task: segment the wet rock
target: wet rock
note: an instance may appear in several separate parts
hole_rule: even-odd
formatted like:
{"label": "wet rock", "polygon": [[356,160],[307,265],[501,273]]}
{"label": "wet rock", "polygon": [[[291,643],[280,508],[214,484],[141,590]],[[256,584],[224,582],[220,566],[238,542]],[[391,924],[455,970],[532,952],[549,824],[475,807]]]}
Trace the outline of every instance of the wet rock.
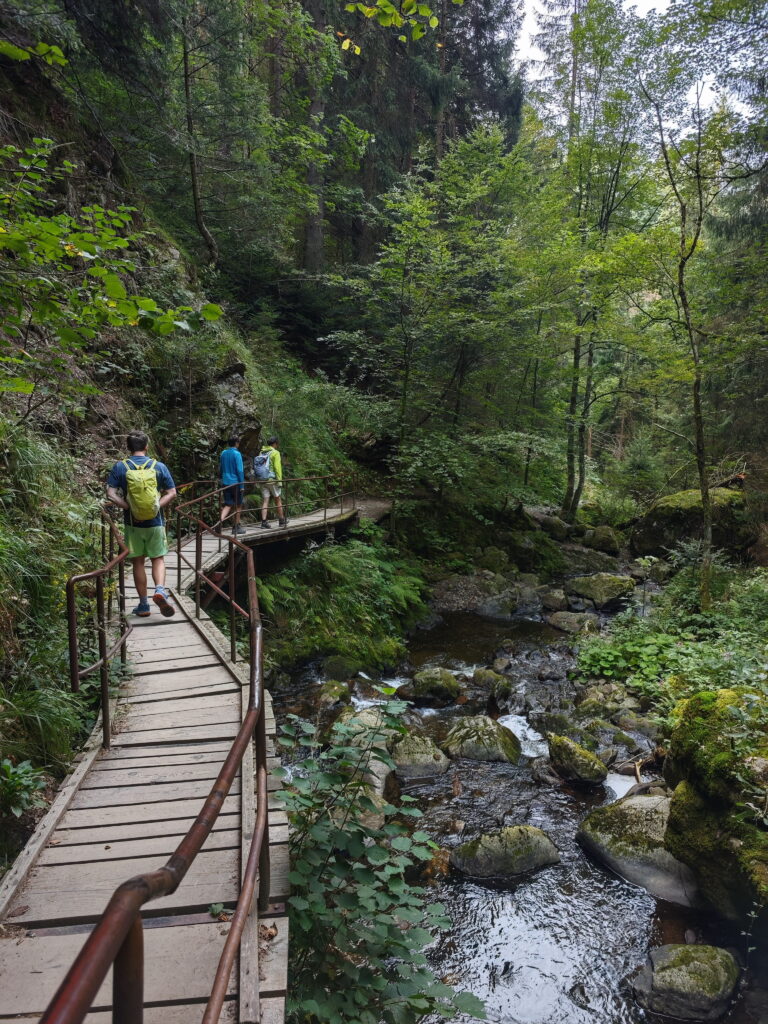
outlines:
{"label": "wet rock", "polygon": [[[349,745],[362,748],[375,747],[391,751],[400,734],[384,725],[384,717],[380,709],[373,707],[358,711],[351,707],[344,707],[336,722],[346,725],[350,730],[345,740]],[[381,801],[392,777],[391,769],[384,763],[368,755],[366,761],[360,767],[361,776],[371,789],[373,796]],[[374,815],[370,822],[378,821],[379,815]]]}
{"label": "wet rock", "polygon": [[415,735],[406,735],[395,744],[392,753],[398,775],[405,779],[442,774],[448,769],[450,762],[443,752],[427,737]]}
{"label": "wet rock", "polygon": [[569,525],[557,516],[551,515],[545,515],[540,518],[539,523],[542,529],[546,533],[556,541],[565,541],[569,534],[570,530]]}
{"label": "wet rock", "polygon": [[559,775],[569,781],[587,785],[601,785],[607,776],[607,770],[604,764],[592,753],[569,738],[561,736],[550,736],[548,739],[550,760],[553,767]]}
{"label": "wet rock", "polygon": [[573,578],[567,582],[566,587],[568,592],[591,600],[597,608],[602,608],[629,596],[634,592],[635,582],[630,576],[618,575],[603,572],[599,572],[592,575]]}
{"label": "wet rock", "polygon": [[544,832],[534,827],[524,825],[507,827],[497,832],[482,835],[476,839],[463,844],[451,851],[450,862],[457,869],[466,874],[478,877],[497,877],[523,874],[560,862],[560,857],[555,846]]}
{"label": "wet rock", "polygon": [[451,728],[443,745],[444,751],[452,757],[478,760],[517,763],[521,755],[520,742],[512,732],[486,716],[474,716],[461,719]]}
{"label": "wet rock", "polygon": [[336,680],[327,680],[320,688],[317,698],[318,703],[322,706],[334,705],[338,703],[348,704],[352,701],[349,686],[346,682],[340,682]]}
{"label": "wet rock", "polygon": [[[695,489],[678,492],[660,499],[649,512],[634,524],[631,541],[632,550],[635,555],[652,554],[662,556],[681,538],[692,538],[701,537],[703,532],[703,516],[700,492]],[[714,488],[709,491],[712,505],[713,523],[713,545],[736,555],[743,555],[756,538],[756,528],[747,520],[745,495],[742,491],[723,488]]]}
{"label": "wet rock", "polygon": [[406,684],[398,688],[397,693],[398,698],[412,701],[417,707],[443,707],[454,703],[460,693],[460,686],[453,674],[446,669],[438,667],[430,667],[419,672]]}
{"label": "wet rock", "polygon": [[685,1020],[716,1021],[725,1014],[733,996],[741,972],[733,957],[727,950],[712,946],[675,944],[660,947],[651,951],[647,963],[633,980],[633,990],[639,1004],[649,1011]]}
{"label": "wet rock", "polygon": [[340,655],[333,655],[323,659],[323,672],[326,677],[331,680],[347,680],[352,678],[363,669],[362,663],[351,658]]}
{"label": "wet rock", "polygon": [[585,541],[586,546],[610,555],[617,555],[620,550],[620,541],[617,532],[609,526],[605,525],[601,525],[594,529]]}
{"label": "wet rock", "polygon": [[494,546],[490,546],[483,549],[477,563],[481,568],[493,571],[495,573],[500,573],[505,571],[509,563],[509,557],[508,553],[500,548]]}
{"label": "wet rock", "polygon": [[493,671],[485,669],[476,669],[472,679],[473,685],[481,689],[498,700],[508,697],[511,691],[511,679]]}
{"label": "wet rock", "polygon": [[599,620],[595,614],[586,612],[582,613],[562,611],[554,613],[547,617],[547,622],[555,628],[565,632],[574,634],[586,632],[597,632],[599,628]]}
{"label": "wet rock", "polygon": [[560,550],[564,573],[569,576],[582,575],[603,571],[608,572],[617,572],[619,568],[619,563],[617,558],[600,551],[595,550],[583,545],[572,543],[565,543],[560,546]]}
{"label": "wet rock", "polygon": [[552,588],[544,591],[540,596],[542,606],[549,611],[563,611],[568,609],[568,600],[564,591],[562,588]]}
{"label": "wet rock", "polygon": [[505,656],[494,658],[493,667],[493,671],[496,673],[503,673],[510,667],[511,663],[510,657]]}
{"label": "wet rock", "polygon": [[510,585],[503,575],[487,570],[483,570],[470,575],[452,575],[441,581],[433,588],[432,605],[437,613],[456,612],[470,612],[477,613],[482,604],[491,598],[502,594],[509,590]]}
{"label": "wet rock", "polygon": [[643,886],[655,897],[684,906],[698,906],[700,900],[694,873],[665,849],[665,838],[671,803],[670,794],[656,792],[648,795],[629,795],[613,804],[593,810],[583,821],[577,834],[577,839],[586,850],[620,876],[635,884]]}

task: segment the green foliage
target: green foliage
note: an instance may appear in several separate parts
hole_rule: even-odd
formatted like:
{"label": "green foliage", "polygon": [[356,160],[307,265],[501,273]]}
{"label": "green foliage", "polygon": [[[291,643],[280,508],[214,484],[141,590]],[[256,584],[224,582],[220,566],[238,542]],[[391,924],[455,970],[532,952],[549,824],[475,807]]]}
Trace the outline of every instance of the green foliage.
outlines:
{"label": "green foliage", "polygon": [[292,826],[290,842],[292,895],[289,900],[291,926],[289,1020],[308,1024],[412,1024],[425,1018],[451,1019],[462,1011],[484,1020],[482,1002],[466,993],[456,993],[433,976],[423,951],[437,930],[451,925],[440,904],[426,904],[420,891],[405,878],[432,857],[437,846],[412,824],[422,815],[410,798],[403,798],[400,808],[374,796],[367,775],[370,765],[394,767],[387,750],[388,737],[404,731],[401,721],[406,703],[392,700],[380,706],[379,725],[362,735],[353,724],[336,723],[326,744],[319,740],[314,726],[293,716],[281,730],[280,743],[294,757],[303,758],[287,770],[278,771],[285,783],[280,795]]}
{"label": "green foliage", "polygon": [[269,626],[267,656],[274,662],[290,662],[322,653],[353,656],[371,667],[391,665],[404,653],[402,634],[405,625],[424,612],[422,597],[424,583],[415,566],[399,557],[396,550],[385,545],[381,531],[371,526],[366,529],[362,537],[338,544],[327,543],[310,551],[281,572],[258,580],[260,602]]}
{"label": "green foliage", "polygon": [[0,170],[11,184],[0,196],[0,304],[5,309],[4,332],[0,340],[0,390],[25,395],[22,419],[49,402],[61,405],[69,412],[82,413],[83,400],[98,390],[81,372],[97,356],[100,332],[122,326],[139,326],[164,336],[178,329],[186,331],[220,315],[220,307],[209,303],[198,311],[189,306],[162,310],[152,298],[129,294],[123,277],[137,268],[126,252],[137,239],[127,233],[135,212],[127,205],[111,211],[95,205],[81,207],[79,220],[66,213],[55,212],[51,194],[76,167],[65,159],[58,168],[51,165],[57,148],[51,139],[36,138],[23,150],[11,145],[0,148]]}
{"label": "green foliage", "polygon": [[44,802],[38,792],[45,787],[45,780],[41,772],[34,769],[29,761],[23,761],[16,764],[5,757],[0,763],[0,815],[10,813],[19,818],[23,812],[32,808],[43,806]]}

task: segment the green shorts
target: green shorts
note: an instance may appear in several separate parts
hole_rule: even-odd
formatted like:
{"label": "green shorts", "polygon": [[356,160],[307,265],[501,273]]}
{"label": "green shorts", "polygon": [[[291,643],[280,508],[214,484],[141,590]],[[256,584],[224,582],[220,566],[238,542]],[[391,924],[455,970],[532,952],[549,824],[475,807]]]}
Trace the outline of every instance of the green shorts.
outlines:
{"label": "green shorts", "polygon": [[167,554],[168,550],[165,526],[139,527],[126,525],[124,534],[126,543],[129,548],[129,558],[147,557],[152,558],[162,557]]}

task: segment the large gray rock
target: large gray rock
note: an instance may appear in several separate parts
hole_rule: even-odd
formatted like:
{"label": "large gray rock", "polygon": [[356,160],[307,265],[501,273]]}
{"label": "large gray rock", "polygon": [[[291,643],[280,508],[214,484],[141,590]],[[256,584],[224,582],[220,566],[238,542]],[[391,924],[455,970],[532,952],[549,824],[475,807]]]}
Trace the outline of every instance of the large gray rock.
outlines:
{"label": "large gray rock", "polygon": [[671,803],[671,796],[663,794],[630,795],[613,804],[593,810],[583,821],[577,834],[577,839],[588,852],[626,880],[646,888],[653,896],[684,906],[698,906],[700,901],[696,880],[690,868],[679,861],[663,847]]}
{"label": "large gray rock", "polygon": [[599,572],[591,575],[575,577],[567,582],[566,587],[568,592],[591,600],[598,609],[629,596],[634,592],[635,582],[630,576],[618,575],[603,572]]}
{"label": "large gray rock", "polygon": [[453,703],[459,695],[460,691],[459,683],[451,672],[446,669],[438,667],[431,667],[416,673],[410,682],[398,688],[397,694],[398,698],[409,700],[418,706],[442,707]]}
{"label": "large gray rock", "polygon": [[554,845],[544,832],[532,826],[511,826],[494,833],[485,834],[476,839],[463,844],[451,851],[450,863],[462,873],[480,877],[492,877],[517,875],[560,862],[560,857]]}
{"label": "large gray rock", "polygon": [[478,760],[517,763],[521,755],[520,742],[512,732],[486,716],[473,716],[460,719],[451,729],[443,745],[443,749],[452,757]]}
{"label": "large gray rock", "polygon": [[427,737],[415,735],[407,735],[395,744],[392,753],[397,775],[406,779],[442,774],[446,771],[449,766],[450,762],[444,753]]}
{"label": "large gray rock", "polygon": [[559,611],[548,616],[547,621],[551,626],[562,631],[573,634],[592,632],[597,632],[599,628],[599,621],[595,613],[581,612]]}
{"label": "large gray rock", "polygon": [[612,555],[617,555],[620,550],[620,544],[618,535],[610,526],[602,525],[594,529],[585,541],[586,545],[596,550]]}
{"label": "large gray rock", "polygon": [[568,600],[564,591],[562,588],[551,588],[544,590],[541,594],[541,602],[543,607],[550,611],[564,611],[568,609]]}
{"label": "large gray rock", "polygon": [[740,972],[735,960],[727,950],[712,946],[675,944],[660,947],[651,951],[647,963],[633,980],[634,994],[639,1004],[652,1012],[684,1020],[715,1021],[724,1015],[734,994]]}
{"label": "large gray rock", "polygon": [[[358,711],[348,705],[341,712],[337,719],[337,723],[344,724],[349,730],[345,740],[349,745],[366,748],[371,745],[387,752],[391,751],[400,734],[395,730],[387,728],[381,710],[375,707],[366,708]],[[364,758],[360,768],[363,780],[371,787],[374,794],[379,797],[383,796],[392,773],[390,767],[369,754]]]}
{"label": "large gray rock", "polygon": [[550,735],[548,739],[550,762],[557,773],[566,780],[587,785],[601,785],[607,777],[607,767],[593,754],[569,738],[562,736]]}

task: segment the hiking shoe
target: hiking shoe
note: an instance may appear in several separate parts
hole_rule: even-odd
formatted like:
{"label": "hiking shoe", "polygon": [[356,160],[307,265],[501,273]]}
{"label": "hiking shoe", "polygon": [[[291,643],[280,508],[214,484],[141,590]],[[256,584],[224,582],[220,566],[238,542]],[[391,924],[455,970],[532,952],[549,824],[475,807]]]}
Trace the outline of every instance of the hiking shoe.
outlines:
{"label": "hiking shoe", "polygon": [[271,525],[267,520],[263,520],[261,523],[261,528],[264,529],[270,529]]}
{"label": "hiking shoe", "polygon": [[157,587],[153,596],[153,600],[158,606],[162,615],[169,618],[175,614],[175,609],[168,599],[167,591],[162,587]]}
{"label": "hiking shoe", "polygon": [[238,534],[245,534],[247,531],[246,527],[238,526],[232,530],[233,535]]}
{"label": "hiking shoe", "polygon": [[278,522],[281,527],[286,527],[288,521],[287,517],[283,517],[285,518],[280,518],[279,517]]}
{"label": "hiking shoe", "polygon": [[146,598],[144,601],[140,601],[136,608],[133,609],[132,614],[139,617],[147,617],[151,615],[151,610]]}

